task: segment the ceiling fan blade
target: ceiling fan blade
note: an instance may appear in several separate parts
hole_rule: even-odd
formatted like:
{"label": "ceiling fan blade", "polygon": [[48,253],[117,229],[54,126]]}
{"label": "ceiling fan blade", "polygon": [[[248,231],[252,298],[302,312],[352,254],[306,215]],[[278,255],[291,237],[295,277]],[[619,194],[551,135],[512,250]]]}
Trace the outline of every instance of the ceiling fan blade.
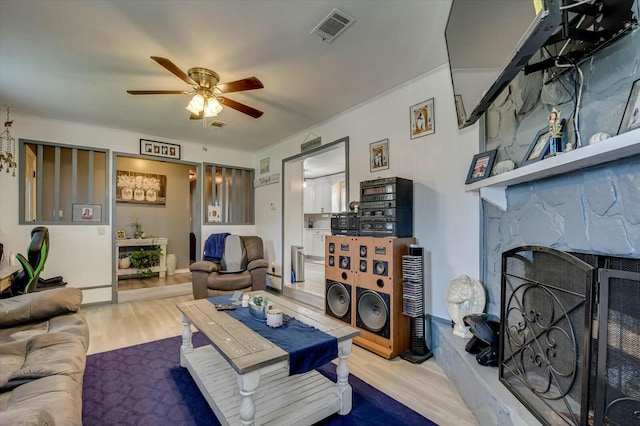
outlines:
{"label": "ceiling fan blade", "polygon": [[254,118],[258,118],[262,116],[263,112],[236,101],[231,100],[231,99],[219,96],[218,99],[224,105],[246,114]]}
{"label": "ceiling fan blade", "polygon": [[190,120],[198,120],[203,118],[204,116],[204,112],[202,111],[198,114],[190,113]]}
{"label": "ceiling fan blade", "polygon": [[220,84],[215,87],[222,93],[226,93],[242,91],[258,89],[265,88],[261,82],[258,78],[254,77],[248,78],[232,82]]}
{"label": "ceiling fan blade", "polygon": [[127,90],[127,93],[134,95],[142,95],[163,94],[185,94],[190,92],[175,90]]}
{"label": "ceiling fan blade", "polygon": [[193,86],[197,86],[197,83],[192,80],[187,74],[174,64],[168,59],[160,57],[155,56],[151,56],[151,60],[152,59],[169,71],[186,83]]}

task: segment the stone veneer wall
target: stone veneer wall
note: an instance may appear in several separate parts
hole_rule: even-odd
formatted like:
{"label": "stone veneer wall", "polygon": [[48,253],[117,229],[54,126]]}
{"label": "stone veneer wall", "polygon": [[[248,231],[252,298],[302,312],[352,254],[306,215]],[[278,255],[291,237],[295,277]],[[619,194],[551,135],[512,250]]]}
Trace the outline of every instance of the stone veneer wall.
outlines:
{"label": "stone veneer wall", "polygon": [[[584,251],[640,258],[640,154],[632,157],[559,176],[511,187],[507,191],[508,211],[503,211],[486,202],[482,203],[482,280],[487,289],[487,312],[500,315],[501,255],[504,250],[523,245],[547,245],[561,250]],[[519,164],[539,130],[548,127],[547,117],[553,106],[561,110],[561,118],[568,118],[567,141],[574,141],[573,128],[570,120],[574,107],[574,82],[576,72],[566,72],[558,81],[544,85],[542,73],[525,76],[521,73],[486,113],[486,150],[498,148],[498,161],[509,158]],[[467,340],[453,335],[449,322],[435,318],[431,322],[431,348],[440,366],[456,385],[463,399],[481,424],[530,426],[540,424],[516,398],[498,380],[497,368],[480,366],[464,349]],[[580,125],[583,144],[587,143],[595,132],[617,133],[633,82],[640,78],[640,30],[636,29],[582,64],[584,79]],[[633,5],[638,18],[638,0]]]}
{"label": "stone veneer wall", "polygon": [[[483,201],[482,233],[483,237],[483,282],[487,288],[487,312],[499,315],[500,306],[501,252],[522,245],[544,245],[563,250],[582,251],[640,258],[640,156],[625,159],[560,176],[510,187],[507,191],[508,208],[505,212]],[[561,110],[561,116],[568,119],[567,141],[575,141],[570,119],[574,106],[574,80],[577,74],[573,71],[564,74],[559,80],[545,85],[541,73],[524,76],[522,72],[486,114],[486,150],[498,148],[498,161],[509,157],[518,164],[524,156],[538,131],[548,126],[547,116],[554,106]],[[640,78],[640,30],[636,29],[581,65],[584,76],[582,108],[579,116],[583,145],[595,132],[617,133],[633,82]],[[638,8],[638,0],[633,7]]]}

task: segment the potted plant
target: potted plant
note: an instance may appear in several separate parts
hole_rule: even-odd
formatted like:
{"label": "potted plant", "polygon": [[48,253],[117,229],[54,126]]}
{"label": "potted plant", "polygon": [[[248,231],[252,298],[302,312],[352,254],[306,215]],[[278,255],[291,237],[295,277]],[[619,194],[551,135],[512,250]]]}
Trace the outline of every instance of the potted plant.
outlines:
{"label": "potted plant", "polygon": [[136,220],[130,224],[134,229],[134,237],[135,239],[139,239],[143,237],[144,233],[142,230],[142,226],[138,218],[136,218]]}
{"label": "potted plant", "polygon": [[154,246],[146,249],[142,248],[131,253],[129,256],[132,266],[137,269],[140,276],[143,277],[151,277],[154,273],[151,268],[154,266],[158,265],[160,257],[162,254],[162,250],[160,246]]}
{"label": "potted plant", "polygon": [[129,256],[130,255],[124,254],[119,256],[119,258],[118,265],[119,269],[126,269],[130,268],[131,264],[131,260]]}

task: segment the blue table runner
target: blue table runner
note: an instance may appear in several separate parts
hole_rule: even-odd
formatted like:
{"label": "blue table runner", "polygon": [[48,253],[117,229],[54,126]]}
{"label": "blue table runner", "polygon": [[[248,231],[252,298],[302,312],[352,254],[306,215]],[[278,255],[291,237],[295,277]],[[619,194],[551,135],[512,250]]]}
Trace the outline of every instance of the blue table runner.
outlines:
{"label": "blue table runner", "polygon": [[[305,373],[329,362],[336,358],[338,354],[338,343],[336,338],[312,326],[305,324],[294,318],[285,315],[285,324],[277,328],[268,327],[265,323],[257,320],[250,315],[249,309],[237,305],[236,310],[224,311],[255,332],[289,353],[290,375]],[[232,304],[230,296],[218,296],[207,299],[213,304]]]}

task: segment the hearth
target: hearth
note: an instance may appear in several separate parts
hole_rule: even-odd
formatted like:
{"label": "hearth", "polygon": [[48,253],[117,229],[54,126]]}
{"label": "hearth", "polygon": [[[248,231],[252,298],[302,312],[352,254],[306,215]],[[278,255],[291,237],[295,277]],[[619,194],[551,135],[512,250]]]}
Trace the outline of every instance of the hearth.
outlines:
{"label": "hearth", "polygon": [[562,252],[548,247],[525,246],[506,251],[502,256],[501,318],[499,366],[499,380],[543,423],[551,425],[625,425],[640,424],[640,260],[590,254]]}

